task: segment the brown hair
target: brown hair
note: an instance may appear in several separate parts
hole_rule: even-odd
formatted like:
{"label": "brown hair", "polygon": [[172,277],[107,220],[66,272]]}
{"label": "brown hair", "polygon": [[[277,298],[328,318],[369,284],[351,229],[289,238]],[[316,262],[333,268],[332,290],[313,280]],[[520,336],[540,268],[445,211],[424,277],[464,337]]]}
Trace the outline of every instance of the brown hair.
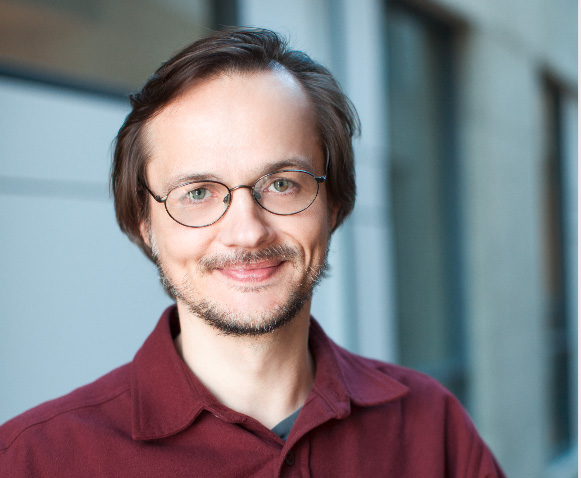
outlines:
{"label": "brown hair", "polygon": [[145,170],[149,157],[144,136],[145,125],[169,103],[200,79],[205,79],[225,73],[263,71],[282,66],[296,77],[308,95],[314,107],[321,143],[329,158],[328,177],[326,184],[330,204],[339,208],[335,228],[339,226],[353,209],[355,198],[355,176],[353,159],[352,138],[359,130],[359,120],[355,109],[329,71],[302,52],[290,49],[286,41],[274,32],[263,29],[226,29],[195,42],[176,54],[167,62],[162,64],[139,92],[130,96],[131,109],[116,138],[111,175],[111,189],[114,197],[117,220],[121,230],[153,260],[151,251],[141,236],[140,225],[149,218],[149,204],[147,192],[144,186],[146,177]]}

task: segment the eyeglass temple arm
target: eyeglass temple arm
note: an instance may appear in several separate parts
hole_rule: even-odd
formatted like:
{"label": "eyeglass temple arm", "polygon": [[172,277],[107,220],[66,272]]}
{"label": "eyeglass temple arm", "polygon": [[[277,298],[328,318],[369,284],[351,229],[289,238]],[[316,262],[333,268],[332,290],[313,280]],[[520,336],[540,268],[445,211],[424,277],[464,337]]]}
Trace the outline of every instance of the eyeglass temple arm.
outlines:
{"label": "eyeglass temple arm", "polygon": [[158,203],[162,203],[166,201],[167,197],[167,195],[164,197],[157,196],[157,195],[153,193],[144,181],[142,181],[142,184],[149,193]]}
{"label": "eyeglass temple arm", "polygon": [[315,177],[316,180],[318,184],[325,182],[327,178],[329,165],[330,163],[330,157],[329,152],[327,148],[325,148],[326,156],[325,174],[324,175],[319,177]]}

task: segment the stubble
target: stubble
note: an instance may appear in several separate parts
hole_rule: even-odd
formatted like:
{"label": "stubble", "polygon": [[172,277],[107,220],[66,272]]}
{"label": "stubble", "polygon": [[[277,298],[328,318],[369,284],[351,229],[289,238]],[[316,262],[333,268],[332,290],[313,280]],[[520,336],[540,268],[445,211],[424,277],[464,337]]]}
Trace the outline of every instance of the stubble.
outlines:
{"label": "stubble", "polygon": [[[300,249],[284,245],[279,245],[255,251],[238,250],[230,254],[216,254],[202,257],[198,263],[198,271],[202,276],[211,274],[217,269],[239,265],[246,265],[265,260],[290,263],[294,268],[302,268],[301,279],[290,285],[285,294],[284,301],[268,310],[244,313],[234,310],[231,304],[219,303],[200,296],[186,276],[178,283],[171,279],[165,269],[154,239],[150,233],[150,242],[161,282],[168,293],[186,306],[189,312],[202,319],[209,325],[224,335],[239,337],[254,337],[270,334],[290,323],[299,313],[312,296],[313,292],[328,268],[327,255],[329,246],[322,262],[304,269],[304,255]],[[260,293],[263,286],[236,286],[237,292]]]}

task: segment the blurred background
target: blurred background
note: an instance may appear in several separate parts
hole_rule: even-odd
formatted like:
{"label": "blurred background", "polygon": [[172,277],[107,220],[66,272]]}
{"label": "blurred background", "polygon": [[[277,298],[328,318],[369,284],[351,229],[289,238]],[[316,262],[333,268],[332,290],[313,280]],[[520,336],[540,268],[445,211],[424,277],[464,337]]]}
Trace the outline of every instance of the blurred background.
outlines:
{"label": "blurred background", "polygon": [[571,478],[577,475],[577,129],[577,3],[573,0],[237,0],[0,0],[0,423],[41,402],[61,395],[131,359],[170,301],[163,293],[154,267],[118,230],[108,189],[111,143],[128,110],[127,94],[138,89],[161,62],[182,47],[221,25],[263,26],[280,32],[332,70],[360,112],[364,132],[356,143],[358,198],[355,213],[334,236],[330,258],[331,272],[316,293],[313,313],[336,341],[355,352],[413,367],[436,377],[459,396],[508,475],[514,478]]}

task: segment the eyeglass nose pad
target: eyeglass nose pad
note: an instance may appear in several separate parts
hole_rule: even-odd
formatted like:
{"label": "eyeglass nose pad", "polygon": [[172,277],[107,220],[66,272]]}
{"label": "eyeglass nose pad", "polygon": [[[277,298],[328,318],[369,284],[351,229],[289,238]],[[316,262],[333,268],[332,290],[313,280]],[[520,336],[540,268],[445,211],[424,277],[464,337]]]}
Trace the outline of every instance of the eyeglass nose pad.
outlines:
{"label": "eyeglass nose pad", "polygon": [[261,197],[260,193],[253,189],[252,188],[251,193],[252,195],[256,201],[260,201]]}
{"label": "eyeglass nose pad", "polygon": [[224,197],[223,202],[225,205],[229,205],[231,201],[231,193],[229,193]]}

